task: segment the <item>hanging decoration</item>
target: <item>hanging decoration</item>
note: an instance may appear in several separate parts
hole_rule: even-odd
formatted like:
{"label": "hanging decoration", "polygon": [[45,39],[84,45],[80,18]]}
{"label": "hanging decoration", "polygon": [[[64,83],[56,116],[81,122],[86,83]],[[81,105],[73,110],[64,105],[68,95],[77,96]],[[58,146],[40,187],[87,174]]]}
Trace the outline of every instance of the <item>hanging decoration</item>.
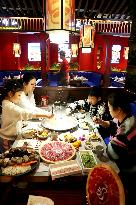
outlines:
{"label": "hanging decoration", "polygon": [[78,44],[71,44],[71,51],[72,57],[77,57],[78,53]]}
{"label": "hanging decoration", "polygon": [[127,59],[128,59],[129,47],[124,47],[124,58]]}
{"label": "hanging decoration", "polygon": [[[46,4],[44,7],[45,9],[45,16],[44,21],[45,25],[44,27],[47,32],[49,32],[49,38],[51,35],[51,42],[59,44],[60,42],[63,43],[68,43],[69,41],[69,31],[75,31],[75,0],[45,0]],[[60,39],[59,41],[57,40]]]}
{"label": "hanging decoration", "polygon": [[21,45],[18,43],[13,43],[13,53],[15,56],[16,57],[20,57],[21,53]]}
{"label": "hanging decoration", "polygon": [[85,48],[94,48],[94,41],[95,31],[95,27],[91,25],[83,25],[80,30],[80,47]]}

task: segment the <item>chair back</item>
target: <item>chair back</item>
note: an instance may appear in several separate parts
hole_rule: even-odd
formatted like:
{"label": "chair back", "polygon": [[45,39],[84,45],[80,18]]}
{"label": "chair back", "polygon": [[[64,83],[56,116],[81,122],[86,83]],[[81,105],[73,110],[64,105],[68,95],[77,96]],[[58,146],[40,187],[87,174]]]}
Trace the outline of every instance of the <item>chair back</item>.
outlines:
{"label": "chair back", "polygon": [[125,205],[125,197],[123,185],[119,177],[115,171],[108,165],[104,163],[102,164],[96,165],[90,172],[88,175],[88,177],[86,187],[87,200],[89,205]]}
{"label": "chair back", "polygon": [[136,103],[130,103],[131,114],[135,116],[136,118]]}

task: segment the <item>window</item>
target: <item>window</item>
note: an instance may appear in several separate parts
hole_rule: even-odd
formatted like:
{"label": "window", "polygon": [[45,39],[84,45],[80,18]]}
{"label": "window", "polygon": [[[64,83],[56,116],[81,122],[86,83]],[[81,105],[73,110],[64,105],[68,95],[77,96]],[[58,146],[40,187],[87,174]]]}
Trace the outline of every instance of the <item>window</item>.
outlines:
{"label": "window", "polygon": [[28,43],[28,57],[29,61],[41,61],[41,54],[40,43]]}
{"label": "window", "polygon": [[112,48],[112,56],[111,63],[119,63],[120,59],[120,55],[121,47],[120,45],[113,45]]}

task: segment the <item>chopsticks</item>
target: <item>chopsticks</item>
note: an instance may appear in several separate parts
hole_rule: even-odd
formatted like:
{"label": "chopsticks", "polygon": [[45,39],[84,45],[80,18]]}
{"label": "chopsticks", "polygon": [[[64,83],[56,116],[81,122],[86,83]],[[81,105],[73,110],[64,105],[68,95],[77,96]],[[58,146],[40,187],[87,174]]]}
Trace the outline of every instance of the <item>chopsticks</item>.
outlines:
{"label": "chopsticks", "polygon": [[52,115],[54,112],[54,103],[52,106]]}

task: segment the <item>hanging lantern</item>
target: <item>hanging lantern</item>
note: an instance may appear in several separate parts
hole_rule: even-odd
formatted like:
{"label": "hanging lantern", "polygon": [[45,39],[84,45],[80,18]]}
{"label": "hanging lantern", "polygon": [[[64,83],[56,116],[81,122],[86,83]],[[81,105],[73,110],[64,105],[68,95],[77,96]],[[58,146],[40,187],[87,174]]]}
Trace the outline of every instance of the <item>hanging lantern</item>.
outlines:
{"label": "hanging lantern", "polygon": [[78,44],[71,44],[71,49],[72,57],[77,57],[78,53]]}
{"label": "hanging lantern", "polygon": [[20,57],[21,51],[21,45],[18,43],[13,43],[13,53],[15,56],[16,57]]}
{"label": "hanging lantern", "polygon": [[124,58],[127,59],[128,59],[129,47],[124,47]]}
{"label": "hanging lantern", "polygon": [[95,27],[91,25],[83,25],[80,30],[80,47],[85,48],[94,48],[94,41],[95,31]]}
{"label": "hanging lantern", "polygon": [[[59,42],[55,39],[58,39],[60,35],[60,31],[64,30],[63,31],[63,36],[65,36],[65,39],[61,38],[61,43],[69,42],[69,31],[75,31],[75,0],[45,0],[45,2],[46,2],[44,7],[45,9],[45,21],[44,19],[45,26],[44,26],[46,31],[49,31],[49,36],[54,35],[54,36],[51,40],[51,42],[56,43],[58,43]],[[55,33],[54,31],[55,29]]]}

